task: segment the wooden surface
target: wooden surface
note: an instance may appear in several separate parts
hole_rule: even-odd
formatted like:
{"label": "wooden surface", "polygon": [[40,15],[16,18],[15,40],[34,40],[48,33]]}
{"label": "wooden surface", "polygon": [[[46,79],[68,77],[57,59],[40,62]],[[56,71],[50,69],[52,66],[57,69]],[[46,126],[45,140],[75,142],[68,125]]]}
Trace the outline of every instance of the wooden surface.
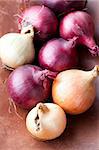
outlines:
{"label": "wooden surface", "polygon": [[[6,84],[4,83],[7,79],[9,75],[10,72],[4,69],[0,69],[0,150],[56,150],[54,149],[61,150],[99,150],[99,79],[97,79],[97,94],[96,99],[94,104],[88,111],[81,115],[75,116],[67,116],[68,120],[68,124],[66,129],[64,133],[58,138],[52,141],[43,142],[39,142],[33,139],[29,133],[27,131],[25,125],[25,119],[27,112],[28,111],[23,110],[18,107],[17,106],[17,110],[19,113],[23,118],[23,120],[17,117],[15,113],[13,107],[10,114],[9,111],[9,105],[8,96],[9,98],[6,88]],[[12,0],[14,1],[8,0],[0,0],[0,35],[2,35],[5,33],[10,32],[17,31],[16,20],[17,19],[13,16],[17,13],[19,6],[18,0]],[[96,62],[94,57],[93,59],[89,53],[85,54],[87,52],[83,52],[83,54],[81,54],[80,63],[83,68],[87,70],[87,69],[92,68],[95,64],[99,64],[99,57],[97,57],[97,61]]]}

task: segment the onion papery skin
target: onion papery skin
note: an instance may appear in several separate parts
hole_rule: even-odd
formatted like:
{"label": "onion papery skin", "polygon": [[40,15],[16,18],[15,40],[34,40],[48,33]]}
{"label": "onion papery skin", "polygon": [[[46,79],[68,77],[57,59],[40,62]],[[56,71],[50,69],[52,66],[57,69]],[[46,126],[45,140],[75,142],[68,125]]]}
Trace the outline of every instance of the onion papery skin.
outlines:
{"label": "onion papery skin", "polygon": [[67,41],[61,38],[58,38],[50,40],[40,49],[38,58],[40,66],[49,70],[56,72],[58,72],[68,69],[75,67],[77,64],[78,59],[77,55],[76,46],[75,48],[76,42],[77,41],[73,40]]}
{"label": "onion papery skin", "polygon": [[29,24],[33,26],[35,34],[34,38],[35,42],[36,40],[42,42],[40,41],[45,41],[49,39],[55,35],[57,31],[58,23],[58,21],[54,13],[48,8],[43,5],[42,6],[38,5],[34,5],[36,6],[32,6],[24,11],[21,15],[21,18],[20,16],[18,21],[19,25],[19,30],[22,30],[23,27],[29,25]]}
{"label": "onion papery skin", "polygon": [[22,66],[14,70],[10,75],[8,79],[7,86],[8,91],[11,98],[12,98],[15,103],[26,109],[30,109],[34,107],[38,102],[40,102],[44,101],[49,97],[50,91],[51,86],[50,81],[45,75],[40,67],[29,65],[24,65],[26,66]]}
{"label": "onion papery skin", "polygon": [[92,55],[99,55],[99,49],[98,45],[96,45],[94,38],[93,39],[95,30],[93,19],[89,14],[83,11],[75,11],[73,12],[72,12],[67,15],[61,20],[60,27],[60,36],[65,39],[68,40],[66,39],[71,39],[75,37],[78,37],[78,45],[82,44],[83,45],[87,46]]}

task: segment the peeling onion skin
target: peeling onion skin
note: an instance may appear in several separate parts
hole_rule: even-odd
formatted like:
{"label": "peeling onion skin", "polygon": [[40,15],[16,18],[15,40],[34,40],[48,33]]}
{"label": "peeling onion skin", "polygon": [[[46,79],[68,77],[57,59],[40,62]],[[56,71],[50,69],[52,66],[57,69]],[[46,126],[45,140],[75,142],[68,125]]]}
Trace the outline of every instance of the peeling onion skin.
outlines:
{"label": "peeling onion skin", "polygon": [[42,141],[51,140],[56,138],[60,136],[64,131],[65,130],[67,121],[65,113],[61,107],[55,104],[51,103],[40,103],[36,105],[37,106],[33,108],[28,114],[26,118],[26,126],[28,130],[35,139],[38,140]]}
{"label": "peeling onion skin", "polygon": [[95,99],[96,95],[96,87],[94,82],[96,78],[99,74],[99,66],[95,66],[93,70],[89,71],[76,70],[76,69],[64,71],[58,74],[56,78],[53,83],[52,88],[52,96],[54,103],[55,103],[62,107],[66,113],[72,114],[75,115],[82,113],[88,110],[92,105]]}

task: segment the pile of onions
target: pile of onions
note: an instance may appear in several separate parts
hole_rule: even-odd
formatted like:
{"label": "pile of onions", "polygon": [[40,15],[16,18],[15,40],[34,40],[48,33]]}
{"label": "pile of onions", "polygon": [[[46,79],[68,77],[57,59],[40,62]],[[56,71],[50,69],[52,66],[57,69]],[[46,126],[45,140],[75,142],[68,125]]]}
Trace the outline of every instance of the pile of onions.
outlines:
{"label": "pile of onions", "polygon": [[31,134],[32,136],[38,140],[44,141],[49,140],[55,139],[56,138],[60,136],[63,132],[66,127],[66,124],[67,122],[65,113],[62,108],[55,104],[51,103],[38,103],[40,104],[36,104],[38,105],[32,109],[28,114],[26,118],[26,126],[28,130]]}
{"label": "pile of onions", "polygon": [[56,38],[58,39],[53,39],[49,41],[43,46],[39,52],[39,63],[41,67],[48,69],[52,71],[54,71],[59,72],[64,70],[69,69],[76,66],[77,62],[77,54],[75,46],[76,42],[76,39],[73,39],[69,41],[67,41],[61,38]]}
{"label": "pile of onions", "polygon": [[20,16],[18,23],[19,21],[19,27],[21,30],[24,26],[31,25],[33,26],[35,34],[35,38],[38,40],[44,41],[48,39],[54,35],[56,34],[58,23],[57,19],[54,13],[48,8],[42,5],[43,6],[37,5],[35,6],[33,6],[28,9],[27,9],[21,14],[21,18]]}
{"label": "pile of onions", "polygon": [[99,48],[96,44],[93,38],[94,34],[94,24],[92,18],[88,13],[81,11],[77,11],[70,13],[63,18],[60,24],[60,36],[65,39],[71,39],[75,37],[78,37],[78,44],[82,44],[87,46],[88,47],[90,52],[94,55],[99,55]]}
{"label": "pile of onions", "polygon": [[10,96],[15,103],[20,105],[20,106],[24,108],[29,109],[33,107],[39,102],[41,102],[45,100],[49,97],[50,91],[51,86],[49,78],[52,78],[57,75],[56,74],[51,72],[47,70],[43,70],[39,67],[30,65],[26,65],[19,67],[13,71],[10,75],[8,79],[7,85],[8,91],[10,95]]}
{"label": "pile of onions", "polygon": [[79,114],[84,112],[89,109],[92,105],[95,99],[96,93],[95,82],[94,82],[96,78],[99,74],[99,66],[95,66],[91,71],[85,71],[74,69],[72,69],[59,73],[53,83],[52,89],[52,93],[53,101],[60,106],[65,110],[65,112],[72,114]]}
{"label": "pile of onions", "polygon": [[46,6],[50,8],[57,14],[68,13],[75,10],[79,10],[85,8],[87,0],[42,0],[42,3]]}
{"label": "pile of onions", "polygon": [[[18,105],[25,109],[31,110],[28,114],[26,118],[26,125],[27,129],[35,139],[43,141],[50,140],[54,139],[60,136],[64,131],[66,127],[67,121],[65,112],[74,115],[80,114],[88,110],[92,105],[95,99],[96,94],[97,90],[95,84],[95,80],[99,75],[99,65],[95,65],[99,63],[99,48],[96,44],[94,38],[94,23],[92,17],[87,13],[83,11],[86,6],[87,0],[30,0],[26,1],[22,0],[20,3],[21,13],[18,17],[18,26],[20,33],[10,33],[6,34],[0,38],[0,57],[2,62],[6,67],[8,69],[13,70],[9,76],[7,82],[7,89],[12,103],[15,109],[15,113],[20,117],[17,112],[15,106]],[[78,67],[78,59],[83,59],[79,65],[85,67],[92,68],[92,66],[96,66],[92,70],[88,71],[84,71],[79,69],[73,69]],[[90,50],[86,53],[88,58],[82,53],[78,54],[76,48],[80,46],[85,46],[87,51],[88,48]],[[52,99],[54,103],[45,103],[47,99],[51,100]],[[94,55],[98,57],[94,57],[92,65],[90,62]],[[87,67],[86,62],[90,63]],[[38,58],[33,62],[36,57]],[[64,15],[64,18],[60,17]],[[53,83],[51,79],[54,79]],[[32,66],[32,61],[34,64]],[[35,66],[39,64],[39,66]]]}

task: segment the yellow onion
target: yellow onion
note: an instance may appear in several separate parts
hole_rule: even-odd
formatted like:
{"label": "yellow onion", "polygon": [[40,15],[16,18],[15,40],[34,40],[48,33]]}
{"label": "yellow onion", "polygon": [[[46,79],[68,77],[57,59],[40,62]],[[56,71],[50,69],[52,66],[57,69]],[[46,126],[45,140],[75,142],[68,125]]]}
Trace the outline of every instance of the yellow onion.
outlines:
{"label": "yellow onion", "polygon": [[60,106],[65,110],[65,112],[72,114],[79,114],[84,112],[89,109],[92,105],[95,99],[96,93],[95,82],[94,82],[96,78],[99,74],[99,66],[95,66],[91,71],[85,71],[73,69],[65,71],[62,72],[58,74],[53,83],[52,89],[52,93],[53,101]]}
{"label": "yellow onion", "polygon": [[63,132],[66,126],[66,117],[65,113],[61,107],[55,104],[51,103],[38,103],[28,114],[26,120],[26,126],[28,130],[31,134],[32,136],[38,140],[45,141],[47,140],[51,140],[56,138],[60,136]]}
{"label": "yellow onion", "polygon": [[33,42],[34,32],[32,27],[30,26],[24,28],[21,34],[19,33],[8,33],[1,37],[0,40],[0,56],[2,63],[10,68],[13,68],[14,69],[24,64],[31,63],[33,61],[35,53]]}

